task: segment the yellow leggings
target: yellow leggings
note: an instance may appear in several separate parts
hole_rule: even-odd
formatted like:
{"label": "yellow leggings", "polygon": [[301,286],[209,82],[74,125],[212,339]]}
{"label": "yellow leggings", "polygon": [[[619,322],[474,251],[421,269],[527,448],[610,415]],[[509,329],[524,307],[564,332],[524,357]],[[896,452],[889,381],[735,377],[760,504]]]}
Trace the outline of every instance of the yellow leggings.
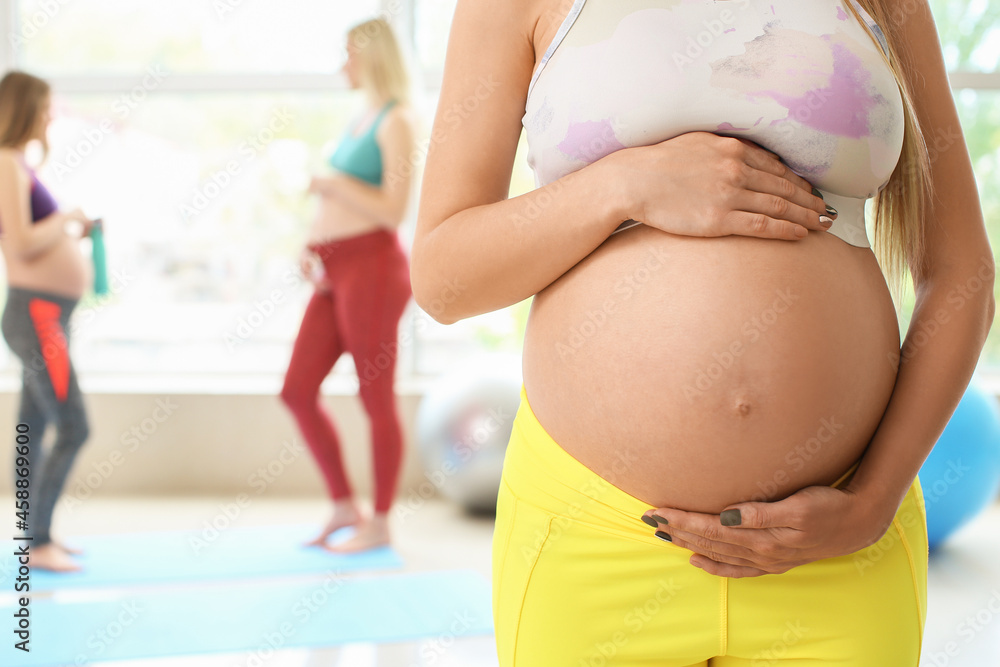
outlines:
{"label": "yellow leggings", "polygon": [[500,667],[570,667],[779,666],[917,667],[925,617],[928,549],[923,501],[918,481],[914,481],[885,537],[873,546],[853,554],[817,561],[778,575],[733,579],[717,577],[689,564],[690,550],[660,540],[639,517],[653,507],[617,488],[573,458],[550,437],[534,417],[522,385],[521,399],[504,462],[493,543],[493,611]]}

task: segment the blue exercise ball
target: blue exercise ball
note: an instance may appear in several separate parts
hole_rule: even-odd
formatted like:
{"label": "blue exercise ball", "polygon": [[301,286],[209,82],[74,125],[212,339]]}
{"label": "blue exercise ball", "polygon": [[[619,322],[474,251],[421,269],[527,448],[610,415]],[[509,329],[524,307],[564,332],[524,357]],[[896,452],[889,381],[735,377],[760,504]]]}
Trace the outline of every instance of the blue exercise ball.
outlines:
{"label": "blue exercise ball", "polygon": [[1000,412],[995,398],[979,386],[970,384],[942,434],[919,472],[926,508],[929,546],[932,550],[980,513],[997,495],[1000,484]]}
{"label": "blue exercise ball", "polygon": [[473,513],[495,512],[504,458],[512,430],[512,423],[520,403],[521,359],[519,355],[494,354],[475,358],[464,364],[458,370],[445,374],[426,391],[418,408],[416,423],[416,438],[428,482],[444,496]]}

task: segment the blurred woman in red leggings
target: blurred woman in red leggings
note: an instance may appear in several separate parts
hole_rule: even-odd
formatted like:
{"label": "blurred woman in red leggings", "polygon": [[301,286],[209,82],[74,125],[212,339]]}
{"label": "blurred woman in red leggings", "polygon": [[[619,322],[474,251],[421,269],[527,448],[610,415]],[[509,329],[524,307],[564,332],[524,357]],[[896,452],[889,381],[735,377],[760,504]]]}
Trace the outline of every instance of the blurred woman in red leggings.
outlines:
{"label": "blurred woman in red leggings", "polygon": [[[334,504],[333,515],[319,536],[308,544],[325,546],[332,551],[357,551],[389,544],[388,512],[395,494],[402,457],[402,436],[393,387],[399,319],[411,296],[408,261],[395,232],[407,209],[411,187],[409,158],[414,149],[414,122],[408,104],[408,77],[395,36],[386,21],[375,19],[356,26],[348,31],[344,72],[352,88],[364,90],[369,108],[347,128],[329,162],[335,175],[313,178],[309,191],[320,197],[320,207],[301,258],[302,271],[315,284],[315,292],[308,303],[280,396],[292,413],[323,474]],[[372,516],[365,518],[355,500],[345,472],[338,433],[320,399],[320,385],[344,351],[351,353],[360,380],[360,396],[371,423],[375,485]],[[354,525],[357,529],[351,539],[329,546],[326,539],[339,528]]]}

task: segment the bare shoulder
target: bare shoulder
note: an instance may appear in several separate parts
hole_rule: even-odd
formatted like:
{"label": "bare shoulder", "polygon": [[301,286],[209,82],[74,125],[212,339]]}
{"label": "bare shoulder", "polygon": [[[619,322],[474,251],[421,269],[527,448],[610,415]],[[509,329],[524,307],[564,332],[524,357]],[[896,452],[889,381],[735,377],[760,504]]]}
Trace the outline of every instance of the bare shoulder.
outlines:
{"label": "bare shoulder", "polygon": [[412,105],[399,103],[392,106],[386,113],[377,133],[384,136],[405,131],[412,134],[418,122],[418,115]]}
{"label": "bare shoulder", "polygon": [[4,147],[0,147],[0,176],[7,178],[12,176],[19,182],[27,182],[28,178],[28,173],[22,164],[18,154],[15,150]]}
{"label": "bare shoulder", "polygon": [[430,138],[421,202],[421,217],[433,224],[462,209],[506,198],[513,161],[520,133],[528,86],[535,62],[534,35],[539,16],[547,0],[503,0],[494,4],[477,0],[458,0],[450,29],[442,83]]}

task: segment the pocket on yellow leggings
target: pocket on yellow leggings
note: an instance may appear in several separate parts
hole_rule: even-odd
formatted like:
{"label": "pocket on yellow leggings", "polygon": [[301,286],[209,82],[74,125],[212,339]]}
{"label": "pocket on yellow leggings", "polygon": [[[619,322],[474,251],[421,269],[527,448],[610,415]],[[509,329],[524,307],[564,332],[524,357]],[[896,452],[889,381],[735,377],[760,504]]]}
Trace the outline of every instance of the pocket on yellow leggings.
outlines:
{"label": "pocket on yellow leggings", "polygon": [[500,665],[512,664],[522,606],[533,571],[549,537],[552,518],[550,514],[519,499],[512,493],[505,482],[501,482],[501,486],[498,494],[496,520],[492,546],[493,611],[496,641]]}

